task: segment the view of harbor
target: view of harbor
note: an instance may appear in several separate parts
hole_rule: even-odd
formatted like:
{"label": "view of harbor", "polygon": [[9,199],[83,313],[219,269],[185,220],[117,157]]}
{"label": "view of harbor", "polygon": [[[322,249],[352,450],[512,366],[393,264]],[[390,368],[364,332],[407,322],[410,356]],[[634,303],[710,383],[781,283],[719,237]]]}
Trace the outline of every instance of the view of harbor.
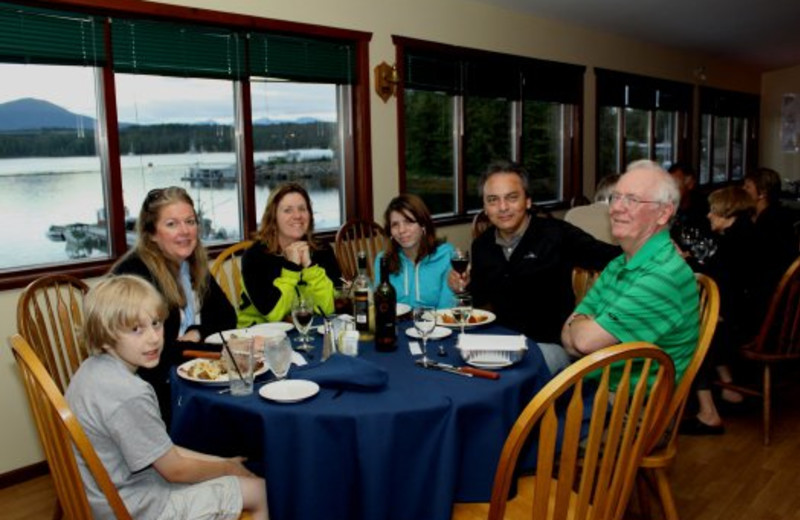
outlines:
{"label": "view of harbor", "polygon": [[[0,269],[64,262],[72,258],[101,258],[108,255],[103,242],[104,200],[99,158],[90,156],[5,159],[0,160],[0,207],[7,218],[0,230],[1,242],[10,246],[0,251]],[[129,214],[131,226],[148,191],[154,188],[176,185],[186,187],[205,221],[206,242],[241,240],[242,228],[239,218],[239,186],[232,174],[236,171],[234,153],[185,153],[154,155],[126,155],[121,157],[125,206]],[[256,164],[256,203],[259,213],[265,208],[271,185],[288,180],[297,180],[308,188],[312,199],[317,230],[334,229],[340,225],[342,209],[337,168],[332,150],[308,149],[274,152],[257,152],[254,157]],[[128,242],[132,243],[135,234],[128,232]],[[71,233],[71,241],[62,235]]]}

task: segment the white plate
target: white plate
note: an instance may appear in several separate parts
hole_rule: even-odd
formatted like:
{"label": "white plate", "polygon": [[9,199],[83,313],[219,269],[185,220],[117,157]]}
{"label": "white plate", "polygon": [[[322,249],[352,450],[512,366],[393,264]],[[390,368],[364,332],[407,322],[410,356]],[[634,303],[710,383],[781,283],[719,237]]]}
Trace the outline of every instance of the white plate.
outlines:
{"label": "white plate", "polygon": [[[449,336],[452,334],[452,330],[445,327],[437,326],[428,337],[428,339],[434,339],[432,340],[441,339]],[[406,329],[405,334],[413,338],[421,339],[421,336],[415,327],[410,328]]]}
{"label": "white plate", "polygon": [[466,363],[477,368],[487,369],[490,370],[495,370],[511,366],[513,362],[506,360],[484,360],[476,359],[474,360],[466,361]]}
{"label": "white plate", "polygon": [[[483,318],[482,321],[473,323],[466,323],[464,328],[470,328],[485,325],[494,322],[496,318],[495,314],[489,311],[478,309],[474,309],[469,320],[473,320],[473,316]],[[460,328],[461,325],[455,320],[450,309],[445,309],[437,311],[438,317],[437,324],[445,327],[456,328]]]}
{"label": "white plate", "polygon": [[[194,365],[200,363],[222,363],[222,360],[217,360],[201,359],[200,358],[190,360],[178,366],[177,371],[178,376],[186,380],[207,385],[227,385],[229,381],[227,373],[221,375],[213,380],[197,378],[190,375],[190,368]],[[254,378],[268,371],[268,368],[263,361],[257,361],[257,369],[254,374]]]}
{"label": "white plate", "polygon": [[[223,331],[222,334],[226,341],[232,336],[241,337],[266,336],[273,335],[279,332],[287,332],[295,328],[292,324],[285,322],[272,322],[254,325],[250,327],[242,329],[234,329]],[[210,344],[222,344],[219,333],[216,333],[209,336],[205,339],[205,343]]]}
{"label": "white plate", "polygon": [[397,303],[396,306],[396,316],[399,316],[398,317],[411,312],[412,309],[410,305],[402,303]]}
{"label": "white plate", "polygon": [[259,389],[259,395],[266,399],[278,402],[291,403],[301,401],[317,394],[320,388],[318,384],[312,381],[291,379],[293,380],[282,380],[266,384]]}

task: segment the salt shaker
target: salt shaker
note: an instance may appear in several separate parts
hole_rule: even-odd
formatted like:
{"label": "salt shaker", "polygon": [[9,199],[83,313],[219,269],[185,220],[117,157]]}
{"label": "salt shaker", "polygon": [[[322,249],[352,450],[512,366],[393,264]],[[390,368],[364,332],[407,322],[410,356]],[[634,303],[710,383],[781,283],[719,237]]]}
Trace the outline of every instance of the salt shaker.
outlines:
{"label": "salt shaker", "polygon": [[335,340],[330,320],[324,317],[324,328],[323,343],[321,359],[323,361],[327,360],[328,357],[336,351]]}

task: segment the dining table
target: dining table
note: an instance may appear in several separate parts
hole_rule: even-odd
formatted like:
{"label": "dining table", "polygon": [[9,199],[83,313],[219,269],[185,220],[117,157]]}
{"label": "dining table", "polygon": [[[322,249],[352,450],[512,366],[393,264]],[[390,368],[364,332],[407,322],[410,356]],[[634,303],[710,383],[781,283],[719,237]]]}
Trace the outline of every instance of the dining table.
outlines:
{"label": "dining table", "polygon": [[[490,499],[494,475],[505,439],[522,409],[551,377],[537,344],[527,338],[528,349],[519,361],[498,371],[498,380],[421,368],[410,350],[407,329],[413,329],[412,321],[398,321],[397,349],[392,352],[377,352],[373,341],[359,341],[358,359],[386,372],[386,384],[376,389],[321,385],[320,391],[308,399],[292,403],[273,402],[258,395],[269,372],[256,379],[254,394],[241,397],[219,392],[220,387],[184,380],[174,369],[171,378],[173,413],[169,432],[177,445],[223,456],[246,456],[248,467],[266,480],[270,517],[276,520],[450,520],[454,502],[484,502]],[[428,354],[433,360],[459,366],[465,365],[456,346],[458,329],[446,338],[428,341]],[[315,334],[312,356],[306,366],[291,366],[289,379],[305,379],[324,367],[320,360],[322,338]],[[493,323],[468,328],[467,335],[512,335],[518,333]],[[440,343],[444,348],[444,357],[437,354]]]}

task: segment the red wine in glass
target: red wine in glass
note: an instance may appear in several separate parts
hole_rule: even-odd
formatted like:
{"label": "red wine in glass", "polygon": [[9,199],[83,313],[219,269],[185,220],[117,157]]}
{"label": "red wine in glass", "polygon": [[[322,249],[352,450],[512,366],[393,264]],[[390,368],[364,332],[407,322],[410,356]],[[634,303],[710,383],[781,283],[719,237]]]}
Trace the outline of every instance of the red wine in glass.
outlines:
{"label": "red wine in glass", "polygon": [[451,264],[452,268],[460,275],[463,275],[467,270],[469,263],[469,259],[465,257],[458,258],[451,258]]}
{"label": "red wine in glass", "polygon": [[312,319],[313,315],[312,311],[295,311],[293,317],[296,319],[299,326],[304,329],[308,326]]}

